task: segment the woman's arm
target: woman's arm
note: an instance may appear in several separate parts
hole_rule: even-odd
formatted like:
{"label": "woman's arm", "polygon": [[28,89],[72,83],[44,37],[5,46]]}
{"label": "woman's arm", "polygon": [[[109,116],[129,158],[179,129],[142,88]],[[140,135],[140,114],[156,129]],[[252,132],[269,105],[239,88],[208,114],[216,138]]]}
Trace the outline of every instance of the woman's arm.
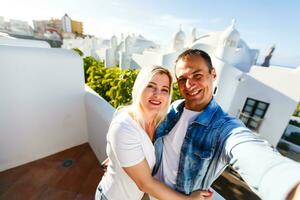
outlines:
{"label": "woman's arm", "polygon": [[193,200],[210,199],[205,197],[208,195],[211,197],[211,193],[204,191],[192,193],[189,197],[173,190],[162,183],[153,178],[151,174],[151,170],[148,163],[145,159],[144,152],[141,143],[140,137],[140,133],[133,129],[133,125],[122,118],[122,123],[116,123],[110,126],[110,130],[107,137],[116,158],[119,162],[120,165],[125,171],[128,175],[135,183],[140,190],[144,192],[149,194],[154,197],[161,200]]}
{"label": "woman's arm", "polygon": [[200,191],[194,192],[189,196],[187,196],[173,190],[161,182],[152,177],[150,168],[146,160],[144,159],[143,161],[133,166],[129,167],[123,167],[124,170],[135,183],[141,191],[142,191],[149,194],[154,197],[160,200],[171,200],[169,199],[176,200],[207,200],[212,199],[211,193],[207,191]]}

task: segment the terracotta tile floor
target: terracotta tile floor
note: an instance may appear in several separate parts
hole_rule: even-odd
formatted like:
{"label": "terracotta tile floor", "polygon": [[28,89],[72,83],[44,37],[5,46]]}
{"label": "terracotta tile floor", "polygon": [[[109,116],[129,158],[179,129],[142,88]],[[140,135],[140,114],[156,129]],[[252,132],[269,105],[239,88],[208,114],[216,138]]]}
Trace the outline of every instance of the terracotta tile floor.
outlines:
{"label": "terracotta tile floor", "polygon": [[[86,143],[72,148],[47,157],[18,167],[1,172],[0,173],[0,200],[38,200],[42,199],[49,200],[90,200],[94,199],[95,190],[103,174],[103,171],[96,157],[88,143]],[[221,177],[214,182],[213,188],[224,197],[231,200],[244,200],[242,199],[260,200],[257,196],[251,192],[247,185],[227,171],[225,171]],[[67,168],[63,166],[63,160],[72,160],[73,164]]]}
{"label": "terracotta tile floor", "polygon": [[[23,199],[44,199],[48,200],[52,199],[58,200],[60,199],[69,200],[83,200],[94,199],[95,190],[103,174],[103,171],[100,166],[97,159],[89,145],[86,143],[72,148],[50,156],[6,171],[0,172],[0,199],[6,200]],[[63,166],[63,160],[72,160],[73,164],[67,168]]]}

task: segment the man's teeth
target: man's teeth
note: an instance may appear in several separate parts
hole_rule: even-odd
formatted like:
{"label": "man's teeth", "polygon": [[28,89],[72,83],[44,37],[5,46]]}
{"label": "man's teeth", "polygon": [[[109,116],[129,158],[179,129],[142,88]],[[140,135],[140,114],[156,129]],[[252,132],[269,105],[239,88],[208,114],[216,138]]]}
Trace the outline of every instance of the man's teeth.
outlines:
{"label": "man's teeth", "polygon": [[192,96],[198,94],[199,92],[200,91],[195,91],[193,92],[187,93]]}

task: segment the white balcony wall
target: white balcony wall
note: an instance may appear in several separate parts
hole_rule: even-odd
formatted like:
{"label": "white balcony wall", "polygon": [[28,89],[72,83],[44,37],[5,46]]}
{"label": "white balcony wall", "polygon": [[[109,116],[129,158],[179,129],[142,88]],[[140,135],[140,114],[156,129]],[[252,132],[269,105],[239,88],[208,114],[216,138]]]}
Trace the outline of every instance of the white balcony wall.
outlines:
{"label": "white balcony wall", "polygon": [[0,153],[0,171],[8,169],[61,151],[83,143],[87,142],[87,131],[86,116],[84,98],[85,93],[84,86],[84,76],[82,59],[75,53],[69,50],[61,49],[10,46],[0,45]]}
{"label": "white balcony wall", "polygon": [[31,47],[49,48],[51,48],[49,44],[45,41],[36,40],[24,39],[18,39],[12,38],[0,37],[0,45],[16,46]]}
{"label": "white balcony wall", "polygon": [[88,139],[89,143],[97,157],[100,163],[106,158],[106,137],[107,133],[113,114],[116,110],[111,105],[95,92],[90,88],[86,85],[86,96],[85,94],[87,117],[88,135]]}

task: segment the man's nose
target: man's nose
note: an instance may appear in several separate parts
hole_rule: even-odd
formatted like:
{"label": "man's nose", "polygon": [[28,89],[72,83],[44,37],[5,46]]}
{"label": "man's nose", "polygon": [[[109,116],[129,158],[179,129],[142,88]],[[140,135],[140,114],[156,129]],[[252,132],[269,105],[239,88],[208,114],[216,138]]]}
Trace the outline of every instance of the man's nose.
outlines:
{"label": "man's nose", "polygon": [[194,85],[194,81],[191,79],[187,79],[186,82],[186,88],[190,88]]}

